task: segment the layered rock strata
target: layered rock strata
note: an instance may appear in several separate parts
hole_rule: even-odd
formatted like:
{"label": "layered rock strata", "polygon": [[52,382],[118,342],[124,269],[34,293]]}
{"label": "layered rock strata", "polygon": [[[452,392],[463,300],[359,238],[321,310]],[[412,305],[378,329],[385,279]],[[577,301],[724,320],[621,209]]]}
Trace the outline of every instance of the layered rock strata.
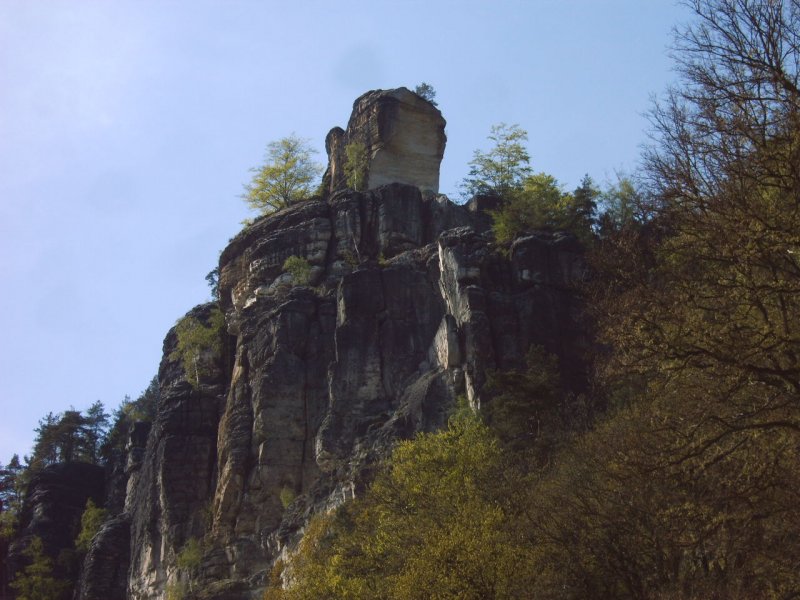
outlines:
{"label": "layered rock strata", "polygon": [[326,148],[328,155],[328,169],[325,179],[327,191],[331,193],[347,187],[345,171],[346,146],[351,143],[363,144],[367,152],[368,160],[366,167],[366,189],[372,189],[391,183],[403,183],[416,186],[424,193],[437,193],[439,189],[439,168],[446,144],[445,121],[440,112],[433,104],[405,88],[390,90],[377,90],[365,93],[356,100],[346,130],[336,127],[331,130],[326,138]]}
{"label": "layered rock strata", "polygon": [[[520,366],[528,348],[535,343],[560,356],[565,386],[580,392],[585,385],[584,334],[579,321],[580,303],[573,289],[584,275],[581,247],[567,235],[539,233],[518,239],[504,254],[481,228],[481,215],[442,197],[424,197],[416,186],[393,184],[364,193],[343,191],[324,201],[307,201],[259,220],[230,242],[220,260],[220,300],[232,346],[226,357],[196,388],[190,385],[179,361],[171,360],[175,333],[167,337],[160,376],[162,402],[132,492],[129,598],[158,599],[168,587],[185,583],[188,575],[177,568],[177,556],[191,538],[202,540],[204,550],[198,585],[208,598],[230,599],[258,597],[273,561],[292,543],[311,514],[335,506],[363,490],[374,464],[388,453],[394,440],[442,427],[460,394],[478,407],[488,371]],[[309,284],[297,287],[282,267],[288,256],[304,257],[312,268]],[[196,318],[208,318],[210,306],[194,309]]]}

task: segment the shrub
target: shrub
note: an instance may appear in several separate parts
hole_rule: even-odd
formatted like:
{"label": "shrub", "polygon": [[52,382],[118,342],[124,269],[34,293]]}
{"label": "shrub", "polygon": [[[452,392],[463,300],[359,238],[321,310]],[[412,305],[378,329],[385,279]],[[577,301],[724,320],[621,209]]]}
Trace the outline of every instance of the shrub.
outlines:
{"label": "shrub", "polygon": [[292,276],[293,284],[303,286],[309,284],[311,272],[311,264],[304,258],[294,255],[287,258],[283,265],[283,269]]}
{"label": "shrub", "polygon": [[81,517],[81,529],[75,541],[75,548],[80,552],[87,553],[91,545],[91,541],[100,529],[107,515],[107,510],[96,506],[92,500],[88,499],[86,503],[85,509]]}

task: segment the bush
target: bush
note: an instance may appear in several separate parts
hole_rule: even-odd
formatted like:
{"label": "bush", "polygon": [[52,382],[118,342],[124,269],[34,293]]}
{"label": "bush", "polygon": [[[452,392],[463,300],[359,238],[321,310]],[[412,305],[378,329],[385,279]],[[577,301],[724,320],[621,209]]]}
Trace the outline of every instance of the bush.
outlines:
{"label": "bush", "polygon": [[87,553],[91,545],[92,540],[100,529],[107,516],[107,510],[96,506],[92,500],[88,498],[85,509],[81,517],[81,530],[75,541],[75,548],[80,552]]}
{"label": "bush", "polygon": [[360,142],[351,142],[345,146],[346,161],[344,167],[347,185],[354,190],[359,191],[366,189],[367,182],[368,160],[368,153],[365,145]]}
{"label": "bush", "polygon": [[304,258],[294,255],[287,258],[283,265],[283,269],[292,276],[292,278],[294,285],[304,286],[309,284],[311,272],[311,264]]}

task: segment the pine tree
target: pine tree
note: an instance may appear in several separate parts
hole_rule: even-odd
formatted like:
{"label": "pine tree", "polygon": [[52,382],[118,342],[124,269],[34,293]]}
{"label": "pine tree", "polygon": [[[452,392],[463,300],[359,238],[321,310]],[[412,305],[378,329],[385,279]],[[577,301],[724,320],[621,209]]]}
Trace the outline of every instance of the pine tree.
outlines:
{"label": "pine tree", "polygon": [[45,554],[42,540],[37,535],[31,539],[30,543],[23,553],[31,562],[16,576],[11,586],[17,593],[17,600],[59,600],[66,592],[70,586],[69,582],[53,577],[53,560]]}

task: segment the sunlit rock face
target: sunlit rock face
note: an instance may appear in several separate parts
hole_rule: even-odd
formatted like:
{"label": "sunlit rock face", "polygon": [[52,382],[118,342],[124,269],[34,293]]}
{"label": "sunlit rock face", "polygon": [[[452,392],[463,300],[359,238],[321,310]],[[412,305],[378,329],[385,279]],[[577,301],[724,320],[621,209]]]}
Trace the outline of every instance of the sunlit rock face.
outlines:
{"label": "sunlit rock face", "polygon": [[338,127],[331,130],[326,140],[326,147],[329,156],[328,179],[330,193],[346,187],[344,170],[346,145],[353,142],[363,143],[368,153],[367,189],[373,189],[386,184],[401,183],[416,186],[423,192],[437,193],[439,188],[439,170],[446,143],[445,128],[446,123],[440,112],[434,105],[405,88],[389,90],[378,90],[369,92],[356,99],[346,131]]}

